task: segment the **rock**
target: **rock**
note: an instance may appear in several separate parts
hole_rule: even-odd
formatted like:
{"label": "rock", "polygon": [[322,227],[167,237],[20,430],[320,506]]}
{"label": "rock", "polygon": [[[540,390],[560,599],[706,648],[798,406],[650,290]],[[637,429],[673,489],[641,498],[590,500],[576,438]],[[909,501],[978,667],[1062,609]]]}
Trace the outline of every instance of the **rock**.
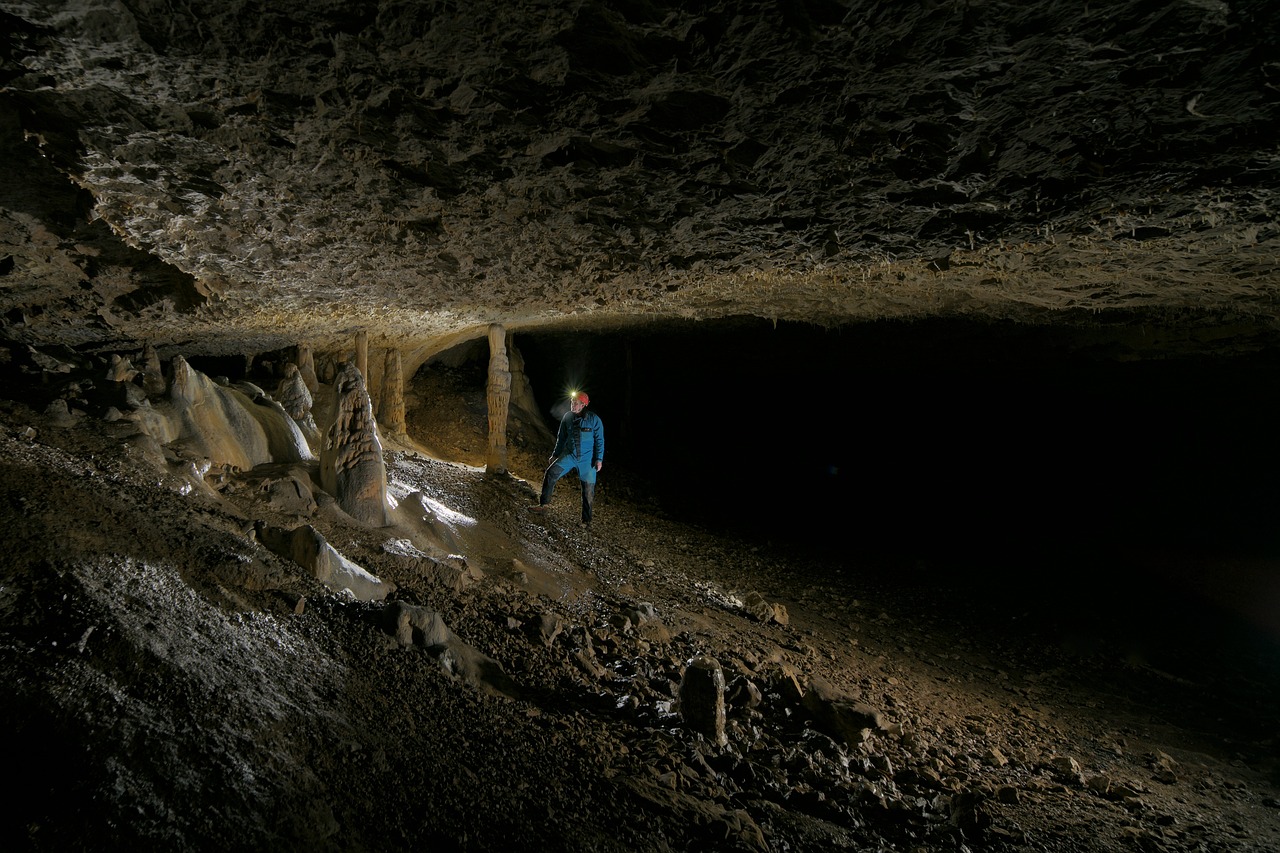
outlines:
{"label": "rock", "polygon": [[1153,779],[1163,784],[1176,784],[1179,778],[1177,772],[1178,764],[1173,758],[1162,751],[1157,750],[1147,756],[1149,764],[1154,772]]}
{"label": "rock", "polygon": [[726,693],[726,701],[735,708],[755,708],[761,704],[763,697],[762,692],[754,682],[744,676],[738,676],[729,686]]}
{"label": "rock", "polygon": [[715,659],[705,656],[692,659],[686,667],[678,689],[679,712],[687,728],[699,733],[718,746],[727,745],[725,729],[725,682],[722,668]]}
{"label": "rock", "polygon": [[334,497],[343,511],[359,522],[378,527],[387,525],[387,492],[386,471],[370,400],[363,377],[352,362],[345,362],[339,370],[335,383],[337,396],[335,421],[327,433],[320,467],[323,488]]}
{"label": "rock", "polygon": [[365,601],[381,600],[394,590],[394,586],[369,573],[337,552],[314,527],[306,524],[291,531],[270,526],[258,521],[254,526],[258,541],[274,553],[291,560],[311,572],[312,576],[334,591],[349,590],[357,599]]}
{"label": "rock", "polygon": [[560,617],[551,613],[541,613],[538,618],[535,628],[537,636],[546,647],[550,647],[563,630],[564,624]]}
{"label": "rock", "polygon": [[656,609],[652,603],[639,603],[632,608],[626,611],[626,615],[629,617],[633,624],[638,626],[658,619],[658,614]]}
{"label": "rock", "polygon": [[427,608],[396,601],[379,610],[372,611],[369,619],[403,646],[422,648],[436,658],[445,670],[462,678],[464,682],[493,694],[514,699],[518,693],[517,687],[498,662],[476,650],[452,632],[439,614]]}
{"label": "rock", "polygon": [[109,381],[125,383],[130,382],[140,373],[134,368],[129,359],[116,354],[112,354],[105,378]]}
{"label": "rock", "polygon": [[303,462],[314,458],[300,430],[279,405],[267,399],[260,405],[238,390],[219,386],[178,356],[173,361],[173,378],[167,404],[136,410],[132,415],[139,428],[163,444],[178,444],[186,456],[211,459],[215,465],[227,465],[242,471],[270,462]]}
{"label": "rock", "polygon": [[608,674],[608,670],[603,667],[589,650],[578,650],[573,653],[571,658],[581,671],[589,677],[597,680],[603,678]]}
{"label": "rock", "polygon": [[1002,768],[1008,765],[1008,760],[999,749],[994,747],[987,750],[983,757],[983,762],[989,766]]}
{"label": "rock", "polygon": [[769,603],[759,592],[750,592],[744,600],[744,608],[757,620],[765,624],[772,622],[786,626],[790,620],[785,606]]}
{"label": "rock", "polygon": [[144,344],[142,355],[142,386],[145,393],[150,397],[157,397],[163,395],[168,388],[163,373],[161,362],[157,351],[151,343]]}
{"label": "rock", "polygon": [[75,426],[80,419],[69,409],[66,399],[59,398],[50,402],[44,412],[48,425],[57,428],[69,428]]}
{"label": "rock", "polygon": [[311,516],[316,512],[317,503],[312,492],[311,481],[304,468],[295,468],[289,470],[285,476],[278,478],[269,478],[262,480],[259,489],[265,496],[269,505],[274,509],[282,513],[299,516]]}
{"label": "rock", "polygon": [[815,678],[810,681],[808,690],[800,702],[812,716],[816,727],[851,746],[857,746],[863,742],[868,731],[884,731],[886,727],[882,716],[879,711],[864,703],[847,696],[825,680]]}
{"label": "rock", "polygon": [[1049,759],[1049,764],[1054,770],[1059,779],[1081,785],[1086,784],[1081,766],[1074,758],[1067,756],[1054,756]]}

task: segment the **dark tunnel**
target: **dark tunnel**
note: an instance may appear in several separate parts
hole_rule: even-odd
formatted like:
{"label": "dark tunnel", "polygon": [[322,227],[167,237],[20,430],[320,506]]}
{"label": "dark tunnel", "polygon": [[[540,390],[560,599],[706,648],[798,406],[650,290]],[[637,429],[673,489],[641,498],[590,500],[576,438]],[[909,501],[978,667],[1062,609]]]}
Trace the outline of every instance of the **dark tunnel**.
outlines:
{"label": "dark tunnel", "polygon": [[1277,529],[1280,415],[1270,401],[1280,373],[1275,352],[1137,360],[1066,330],[966,321],[881,322],[827,329],[797,324],[737,320],[605,333],[517,335],[535,395],[552,425],[550,405],[570,387],[585,388],[606,425],[609,452],[597,491],[606,500],[611,489],[713,531],[819,557],[832,566],[876,562],[903,583],[924,583],[990,609],[999,618],[1027,613],[1070,633],[1118,625],[1137,642],[1177,658],[1189,643],[1273,642],[1280,637],[1280,533]]}

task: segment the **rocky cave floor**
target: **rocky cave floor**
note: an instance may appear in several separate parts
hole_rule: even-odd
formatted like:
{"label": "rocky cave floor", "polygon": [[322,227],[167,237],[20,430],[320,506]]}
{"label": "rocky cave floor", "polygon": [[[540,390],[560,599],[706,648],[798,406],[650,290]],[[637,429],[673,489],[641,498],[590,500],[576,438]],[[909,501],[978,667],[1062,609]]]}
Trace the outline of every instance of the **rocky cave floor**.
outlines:
{"label": "rocky cave floor", "polygon": [[[399,530],[350,525],[325,501],[305,519],[263,499],[271,473],[207,478],[214,490],[193,489],[175,455],[90,415],[58,420],[15,401],[0,405],[0,502],[8,550],[0,583],[0,650],[6,687],[2,719],[16,746],[3,832],[7,850],[119,849],[970,850],[1280,850],[1275,642],[1227,648],[1207,633],[1184,632],[1176,669],[1153,663],[1114,638],[1107,623],[1082,607],[1063,623],[892,557],[860,557],[853,529],[845,556],[803,555],[769,543],[770,527],[784,522],[761,512],[759,541],[727,537],[665,516],[624,471],[604,470],[593,530],[576,524],[576,483],[564,482],[545,521],[526,512],[545,448],[516,429],[510,477],[486,477],[476,466],[484,449],[483,398],[444,371],[414,381],[409,430],[441,460],[401,447],[386,454],[393,492],[421,491],[434,509],[438,541],[430,546]],[[400,644],[372,623],[384,605],[333,594],[253,541],[253,523],[314,524],[343,555],[398,587],[392,598],[434,609],[463,641],[501,666],[467,680],[451,657]],[[687,662],[705,654],[723,665],[728,697],[727,747],[687,730],[672,705]],[[875,709],[861,735],[831,722],[839,715],[812,697],[834,694]]]}

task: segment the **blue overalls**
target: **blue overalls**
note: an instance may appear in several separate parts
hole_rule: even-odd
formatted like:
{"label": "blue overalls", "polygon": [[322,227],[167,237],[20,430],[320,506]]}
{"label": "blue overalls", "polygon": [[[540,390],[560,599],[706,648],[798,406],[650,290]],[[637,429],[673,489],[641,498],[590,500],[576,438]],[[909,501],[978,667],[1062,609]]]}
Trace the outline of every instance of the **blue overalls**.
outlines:
{"label": "blue overalls", "polygon": [[592,412],[585,410],[578,414],[567,412],[561,421],[553,454],[553,460],[545,471],[540,500],[540,506],[549,504],[556,482],[572,470],[576,469],[582,488],[582,521],[590,526],[597,471],[595,465],[603,459],[604,447],[603,425],[601,419]]}

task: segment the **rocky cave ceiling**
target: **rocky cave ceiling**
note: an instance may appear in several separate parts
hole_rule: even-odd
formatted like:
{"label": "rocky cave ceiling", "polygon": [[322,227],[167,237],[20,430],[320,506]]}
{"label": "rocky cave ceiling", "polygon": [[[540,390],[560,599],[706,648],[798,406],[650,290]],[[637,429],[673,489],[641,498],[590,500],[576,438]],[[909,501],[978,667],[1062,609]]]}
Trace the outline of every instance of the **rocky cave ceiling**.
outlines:
{"label": "rocky cave ceiling", "polygon": [[1166,341],[1273,341],[1280,298],[1278,15],[1271,0],[1165,0],[966,2],[556,0],[499,2],[303,0],[190,4],[143,0],[0,1],[0,159],[0,320],[5,338],[28,344],[102,348],[146,340],[194,354],[252,353],[300,343],[337,348],[363,327],[374,344],[428,355],[497,321],[513,329],[588,327],[670,318],[759,317],[834,325],[867,319],[957,316],[1123,330],[1158,328]]}

